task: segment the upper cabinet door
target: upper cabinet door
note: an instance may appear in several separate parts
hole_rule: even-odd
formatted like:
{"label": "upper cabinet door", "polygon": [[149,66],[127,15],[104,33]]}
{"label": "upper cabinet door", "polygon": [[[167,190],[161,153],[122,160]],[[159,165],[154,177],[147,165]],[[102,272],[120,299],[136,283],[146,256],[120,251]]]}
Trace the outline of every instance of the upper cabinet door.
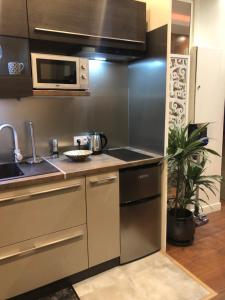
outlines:
{"label": "upper cabinet door", "polygon": [[105,1],[100,1],[101,2],[100,27],[99,29],[100,35],[107,37],[116,39],[121,40],[140,43],[145,43],[146,33],[146,7],[145,3],[132,0],[123,0],[117,1],[113,0]]}
{"label": "upper cabinet door", "polygon": [[23,37],[27,38],[28,36],[27,12],[26,5],[26,0],[0,0],[0,35],[19,37]]}
{"label": "upper cabinet door", "polygon": [[30,37],[32,38],[83,44],[90,45],[113,46],[117,42],[134,45],[142,46],[145,44],[146,22],[146,7],[145,3],[132,0],[123,0],[119,1],[111,0],[61,0],[27,0]]}
{"label": "upper cabinet door", "polygon": [[29,46],[28,39],[21,38],[15,37],[6,37],[0,36],[0,44],[2,56],[0,60],[0,98],[16,98],[30,96],[32,95],[32,82],[30,61]]}

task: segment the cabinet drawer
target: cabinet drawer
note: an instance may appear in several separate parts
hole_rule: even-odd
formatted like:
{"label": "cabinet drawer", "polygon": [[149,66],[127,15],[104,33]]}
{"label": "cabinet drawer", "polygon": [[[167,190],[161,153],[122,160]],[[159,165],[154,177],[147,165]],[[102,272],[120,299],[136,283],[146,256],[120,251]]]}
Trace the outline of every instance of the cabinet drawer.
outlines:
{"label": "cabinet drawer", "polygon": [[0,299],[5,299],[20,294],[47,284],[81,271],[88,268],[87,245],[87,240],[86,225],[68,229],[42,237],[34,239],[10,246],[4,247],[0,249],[0,279]]}
{"label": "cabinet drawer", "polygon": [[57,183],[34,186],[30,188],[18,189],[13,192],[2,192],[0,196],[0,247],[8,245],[54,232],[86,223],[85,185],[85,178],[80,178],[75,180],[70,180]]}
{"label": "cabinet drawer", "polygon": [[87,177],[86,185],[87,184],[86,192],[87,194],[87,215],[88,237],[89,263],[89,267],[96,265],[120,256],[120,245],[119,222],[119,176],[118,172],[112,172],[99,175]]}

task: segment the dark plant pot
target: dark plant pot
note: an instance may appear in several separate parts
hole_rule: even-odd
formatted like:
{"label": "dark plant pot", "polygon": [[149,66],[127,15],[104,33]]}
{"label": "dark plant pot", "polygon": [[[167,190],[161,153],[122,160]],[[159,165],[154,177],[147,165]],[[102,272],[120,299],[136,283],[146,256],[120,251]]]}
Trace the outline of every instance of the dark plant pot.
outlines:
{"label": "dark plant pot", "polygon": [[168,210],[167,231],[167,238],[170,243],[180,246],[187,246],[192,244],[194,239],[195,227],[194,219],[193,214],[190,210],[184,209],[177,209],[176,214],[175,213],[175,208]]}

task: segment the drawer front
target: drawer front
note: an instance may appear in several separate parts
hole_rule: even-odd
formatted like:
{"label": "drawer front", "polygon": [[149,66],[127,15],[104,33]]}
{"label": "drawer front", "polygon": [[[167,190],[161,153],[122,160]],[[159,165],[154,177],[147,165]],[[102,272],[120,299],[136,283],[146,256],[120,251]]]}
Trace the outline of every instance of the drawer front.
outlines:
{"label": "drawer front", "polygon": [[86,223],[85,185],[85,178],[78,178],[80,179],[66,181],[61,183],[56,183],[34,187],[33,188],[15,191],[12,195],[9,193],[1,194],[0,203],[0,247],[8,245],[54,232]]}
{"label": "drawer front", "polygon": [[93,266],[120,256],[120,248],[119,225],[119,176],[118,172],[112,172],[99,175],[87,177],[87,190],[86,188],[87,196],[87,215],[88,237],[89,263],[89,267]]}
{"label": "drawer front", "polygon": [[87,241],[86,225],[76,227],[65,230],[39,238],[31,240],[21,243],[6,247],[0,248],[0,299],[6,299],[34,289],[81,271],[88,268]]}

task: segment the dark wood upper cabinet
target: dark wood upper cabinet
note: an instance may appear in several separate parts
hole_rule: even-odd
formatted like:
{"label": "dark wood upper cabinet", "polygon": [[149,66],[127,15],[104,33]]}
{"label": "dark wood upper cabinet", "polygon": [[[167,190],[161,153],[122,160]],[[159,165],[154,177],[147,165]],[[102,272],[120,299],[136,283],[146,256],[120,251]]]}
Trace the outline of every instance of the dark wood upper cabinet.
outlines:
{"label": "dark wood upper cabinet", "polygon": [[27,0],[28,15],[30,38],[37,39],[66,42],[84,45],[118,47],[118,43],[120,44],[119,48],[138,49],[143,49],[145,46],[146,22],[146,5],[142,2],[131,0],[62,0]]}
{"label": "dark wood upper cabinet", "polygon": [[0,35],[19,37],[22,37],[27,38],[28,36],[28,26],[27,17],[26,0],[0,0]]}
{"label": "dark wood upper cabinet", "polygon": [[[23,38],[19,38],[0,36],[1,57],[0,62],[0,98],[17,98],[24,97],[32,95],[32,81],[31,72],[30,59],[29,46],[28,39]],[[14,72],[15,68],[18,68],[22,71]]]}

